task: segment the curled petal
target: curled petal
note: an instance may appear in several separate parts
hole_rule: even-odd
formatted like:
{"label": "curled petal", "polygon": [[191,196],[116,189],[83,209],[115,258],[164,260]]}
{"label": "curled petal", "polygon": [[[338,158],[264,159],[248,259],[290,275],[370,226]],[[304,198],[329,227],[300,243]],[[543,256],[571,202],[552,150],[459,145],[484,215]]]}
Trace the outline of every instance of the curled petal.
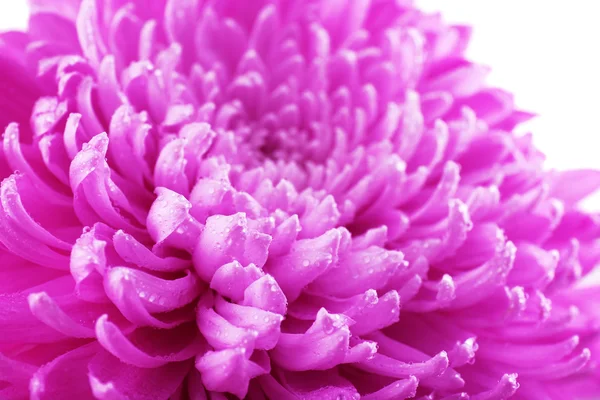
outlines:
{"label": "curled petal", "polygon": [[[98,341],[105,349],[115,356],[122,362],[142,368],[157,368],[172,362],[184,361],[192,358],[203,349],[202,341],[196,336],[195,329],[188,325],[179,327],[174,330],[165,331],[157,330],[139,330],[133,333],[133,339],[142,343],[152,343],[152,347],[147,350],[141,349],[128,339],[118,327],[109,321],[107,315],[103,315],[97,320],[95,330]],[[168,340],[173,334],[179,339],[174,343]],[[150,350],[151,354],[146,351]]]}
{"label": "curled petal", "polygon": [[247,393],[250,380],[256,377],[270,372],[270,365],[268,356],[263,352],[254,352],[250,357],[244,348],[237,348],[208,352],[196,359],[196,367],[202,376],[202,381],[205,387],[209,390],[220,392],[229,392],[241,398],[245,397]]}
{"label": "curled petal", "polygon": [[[109,167],[104,158],[108,147],[108,139],[106,134],[100,134],[91,139],[77,155],[72,162],[70,168],[70,181],[74,196],[74,209],[81,222],[92,225],[98,221],[103,221],[114,228],[123,228],[134,233],[145,235],[144,231],[140,228],[134,207],[110,178],[111,172]],[[119,204],[120,212],[114,205]]]}
{"label": "curled petal", "polygon": [[208,307],[212,301],[212,295],[208,294],[203,296],[198,306],[197,315],[197,324],[200,331],[208,343],[214,348],[218,350],[232,348],[243,348],[249,351],[253,349],[255,339],[258,335],[257,331],[236,326],[220,315],[213,309]]}
{"label": "curled petal", "polygon": [[68,264],[68,257],[60,249],[69,249],[70,245],[55,237],[32,219],[28,212],[24,209],[16,182],[26,179],[22,177],[13,175],[3,181],[0,190],[0,198],[2,209],[0,213],[0,242],[13,253],[34,263],[53,269],[64,270]]}
{"label": "curled petal", "polygon": [[196,245],[197,238],[202,229],[201,226],[190,214],[191,205],[185,197],[166,188],[159,187],[156,190],[157,197],[148,213],[147,222],[148,231],[158,247],[166,246],[187,251],[191,253]]}
{"label": "curled petal", "polygon": [[72,248],[70,262],[70,269],[71,275],[75,281],[76,294],[83,300],[96,303],[109,302],[104,290],[102,275],[107,267],[107,263],[105,250],[107,245],[107,241],[106,237],[114,232],[111,228],[101,223],[99,223],[83,233]]}
{"label": "curled petal", "polygon": [[546,251],[537,246],[526,243],[521,243],[518,248],[512,270],[508,277],[508,284],[512,286],[517,286],[543,288],[547,285],[554,279],[556,270],[559,260],[559,255],[558,251]]}
{"label": "curled petal", "polygon": [[358,369],[380,375],[401,379],[405,379],[414,376],[420,379],[432,377],[437,377],[443,374],[449,364],[446,352],[442,352],[429,360],[421,363],[405,363],[384,355],[376,354],[369,360],[363,361],[355,365]]}
{"label": "curled petal", "polygon": [[159,278],[153,275],[138,270],[119,267],[111,268],[111,274],[120,275],[124,276],[131,284],[147,311],[151,313],[156,313],[165,312],[183,307],[189,304],[198,297],[202,290],[202,287],[194,274],[189,271],[182,277],[178,279],[168,280]]}
{"label": "curled petal", "polygon": [[208,218],[204,229],[201,234],[193,254],[194,265],[200,277],[209,282],[216,271],[221,265],[236,260],[245,265],[252,263],[259,267],[263,266],[267,258],[268,250],[271,241],[271,237],[248,227],[248,221],[244,213],[240,213],[230,216],[213,216]]}
{"label": "curled petal", "polygon": [[112,244],[119,256],[126,262],[131,263],[137,266],[148,270],[160,272],[174,272],[181,271],[187,268],[191,267],[191,261],[173,257],[160,257],[154,253],[132,236],[119,229],[113,236]]}
{"label": "curled petal", "polygon": [[17,123],[11,123],[6,128],[3,138],[3,145],[4,155],[10,167],[14,171],[19,171],[31,179],[33,186],[46,196],[46,201],[56,204],[71,204],[70,196],[64,191],[60,184],[54,184],[54,180],[51,176],[47,176],[39,170],[35,170],[31,162],[23,154],[23,146],[20,142],[20,131]]}
{"label": "curled petal", "polygon": [[[380,368],[384,365],[389,365],[395,373],[402,373],[403,368],[420,365],[419,371],[414,371],[414,375],[421,380],[422,385],[442,390],[456,390],[464,386],[465,382],[460,375],[456,371],[449,367],[449,357],[447,353],[443,351],[432,357],[410,346],[392,339],[378,331],[367,336],[375,342],[379,345],[379,352],[373,360],[373,365],[368,365],[367,368]],[[393,375],[385,375],[397,378],[402,378],[401,376]],[[359,369],[364,369],[360,365]],[[368,359],[367,363],[372,362]]]}
{"label": "curled petal", "polygon": [[412,376],[407,379],[400,380],[392,383],[376,392],[370,393],[361,397],[361,399],[368,400],[390,400],[404,398],[410,398],[415,396],[419,381],[416,377]]}
{"label": "curled petal", "polygon": [[[282,333],[276,347],[271,352],[271,358],[280,366],[291,371],[324,370],[331,368],[344,362],[352,350],[349,343],[350,333],[348,325],[349,320],[345,316],[337,314],[329,314],[325,309],[321,309],[311,327],[303,334]],[[359,362],[361,358],[366,359],[372,356],[371,350],[351,362]],[[298,355],[292,359],[287,356],[293,350]]]}
{"label": "curled petal", "polygon": [[516,392],[520,385],[517,381],[518,374],[504,374],[496,386],[492,390],[472,396],[471,397],[472,400],[505,400],[510,398]]}
{"label": "curled petal", "polygon": [[281,315],[286,315],[287,307],[287,300],[284,293],[275,279],[271,275],[266,275],[256,280],[245,289],[242,304],[246,306],[250,306]]}
{"label": "curled petal", "polygon": [[157,186],[161,186],[187,197],[189,194],[189,183],[188,178],[185,172],[186,163],[184,150],[185,148],[185,142],[181,139],[175,139],[168,143],[161,151],[157,160],[154,172],[154,181]]}
{"label": "curled petal", "polygon": [[[579,344],[579,336],[575,336],[552,344],[527,345],[507,343],[501,343],[490,340],[483,340],[478,356],[482,358],[495,360],[513,365],[518,369],[522,368],[537,368],[555,363],[572,354]],[[526,356],[524,350],[528,351]]]}
{"label": "curled petal", "polygon": [[[107,295],[115,305],[128,320],[140,326],[150,326],[165,329],[171,328],[187,321],[193,320],[193,310],[190,306],[184,307],[162,314],[155,316],[151,315],[148,309],[165,309],[167,304],[167,298],[170,293],[165,293],[163,288],[159,288],[154,298],[148,297],[141,299],[141,290],[146,289],[141,285],[145,284],[144,280],[137,283],[133,280],[140,277],[143,279],[145,277],[138,275],[142,272],[122,267],[110,269],[104,277],[104,287]],[[196,288],[190,288],[183,291],[183,297],[180,299],[168,299],[169,303],[174,304],[188,304],[190,296],[195,297]],[[151,279],[147,282],[153,282],[156,278]],[[164,303],[160,304],[160,299],[163,299]],[[149,295],[152,296],[152,290]]]}
{"label": "curled petal", "polygon": [[255,281],[264,276],[264,272],[253,264],[244,267],[236,260],[223,265],[216,270],[211,280],[210,285],[211,289],[215,290],[224,297],[229,298],[236,302],[240,302],[244,297],[245,290]]}
{"label": "curled petal", "polygon": [[[129,181],[141,186],[144,182],[144,179],[151,179],[150,169],[145,158],[150,155],[151,148],[147,143],[150,127],[147,123],[147,115],[144,113],[136,114],[132,106],[128,105],[121,105],[112,113],[108,135],[110,141],[110,145],[107,152],[107,156],[111,167],[115,168],[120,174]],[[138,168],[131,168],[132,159],[135,160],[135,164]],[[100,81],[100,90],[104,81]],[[106,95],[101,97],[106,99]]]}
{"label": "curled petal", "polygon": [[588,348],[584,348],[580,353],[564,361],[548,364],[542,367],[537,367],[531,370],[523,370],[521,373],[523,377],[527,377],[536,378],[541,380],[548,381],[564,378],[575,374],[586,366],[590,360],[591,356],[591,352]]}
{"label": "curled petal", "polygon": [[90,60],[94,65],[98,65],[107,51],[100,32],[97,6],[95,1],[91,0],[86,0],[82,2],[77,15],[76,24],[79,42],[86,58]]}
{"label": "curled petal", "polygon": [[512,267],[515,255],[515,247],[511,242],[507,242],[502,250],[492,259],[480,267],[455,277],[454,282],[456,286],[456,298],[448,307],[455,309],[465,307],[476,303],[487,296],[490,289],[494,288],[506,281],[506,278]]}
{"label": "curled petal", "polygon": [[342,297],[347,297],[361,293],[369,289],[380,289],[384,287],[392,276],[398,271],[399,267],[403,265],[403,257],[402,253],[372,246],[361,251],[351,252],[340,256],[338,264],[317,278],[307,289],[327,295]]}
{"label": "curled petal", "polygon": [[93,329],[84,326],[70,318],[52,299],[48,294],[44,292],[33,293],[28,296],[29,307],[33,315],[49,326],[69,337],[86,338],[90,338],[94,337]]}
{"label": "curled petal", "polygon": [[280,335],[280,325],[283,320],[283,316],[267,311],[258,308],[245,306],[229,303],[220,298],[217,298],[215,308],[218,313],[234,325],[252,331],[255,338],[255,349],[270,350],[276,345]]}
{"label": "curled petal", "polygon": [[[89,362],[87,368],[83,367],[82,372],[87,373],[89,379],[82,379],[91,390],[96,398],[104,400],[120,400],[124,399],[135,400],[142,400],[152,398],[169,398],[181,384],[192,365],[191,361],[174,362],[155,368],[141,368],[121,362],[118,358],[101,348]],[[89,396],[80,398],[92,398]]]}
{"label": "curled petal", "polygon": [[301,229],[300,223],[297,215],[292,215],[277,226],[273,235],[273,239],[269,249],[269,254],[272,256],[280,256],[289,252],[297,237]]}
{"label": "curled petal", "polygon": [[299,295],[301,290],[308,284],[321,275],[337,262],[339,244],[342,236],[338,230],[333,229],[317,238],[311,239],[305,239],[296,241],[288,254],[280,257],[270,258],[265,268],[277,281],[289,301],[295,300]]}

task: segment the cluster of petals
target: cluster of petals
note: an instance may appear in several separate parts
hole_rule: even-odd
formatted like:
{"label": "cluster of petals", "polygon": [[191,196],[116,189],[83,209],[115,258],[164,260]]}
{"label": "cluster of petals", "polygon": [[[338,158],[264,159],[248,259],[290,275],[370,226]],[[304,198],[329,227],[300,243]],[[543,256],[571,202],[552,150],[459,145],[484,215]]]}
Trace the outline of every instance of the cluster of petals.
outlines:
{"label": "cluster of petals", "polygon": [[511,94],[484,84],[488,69],[463,57],[471,29],[446,25],[439,15],[423,13],[407,0],[32,0],[28,31],[0,34],[0,129],[4,132],[0,161],[0,399],[201,400],[300,400],[423,400],[584,399],[600,393],[600,286],[590,276],[600,259],[600,217],[580,209],[580,201],[600,186],[600,174],[593,171],[547,171],[529,135],[516,135],[513,128],[533,116],[515,108]]}

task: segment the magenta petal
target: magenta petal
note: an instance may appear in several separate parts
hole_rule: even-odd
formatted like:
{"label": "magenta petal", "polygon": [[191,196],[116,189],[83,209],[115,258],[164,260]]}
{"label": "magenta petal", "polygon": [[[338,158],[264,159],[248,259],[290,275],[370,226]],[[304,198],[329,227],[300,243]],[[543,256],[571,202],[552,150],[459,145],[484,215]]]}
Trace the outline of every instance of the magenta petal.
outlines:
{"label": "magenta petal", "polygon": [[264,276],[263,272],[253,264],[243,267],[239,262],[234,260],[233,262],[225,264],[218,268],[212,278],[210,284],[211,289],[215,290],[223,296],[237,302],[241,301],[244,297],[245,290],[255,281]]}
{"label": "magenta petal", "polygon": [[[121,332],[117,326],[108,321],[108,315],[103,315],[97,320],[95,332],[99,342],[105,349],[125,363],[133,365],[142,368],[156,368],[172,362],[184,361],[193,357],[202,349],[202,342],[194,335],[190,341],[188,333],[181,330],[176,349],[170,348],[167,344],[165,339],[170,337],[173,332],[149,332],[142,340],[146,342],[155,340],[156,346],[152,346],[152,353],[159,353],[156,345],[163,346],[167,349],[160,348],[160,352],[164,351],[165,354],[149,354],[137,347]],[[189,343],[183,340],[186,335]]]}
{"label": "magenta petal", "polygon": [[89,383],[95,396],[100,399],[123,399],[140,400],[152,398],[167,398],[175,392],[192,366],[192,362],[174,362],[158,368],[140,368],[123,363],[104,350],[100,350],[89,362]]}
{"label": "magenta petal", "polygon": [[456,289],[456,300],[453,301],[451,307],[458,308],[474,304],[487,295],[490,289],[499,285],[507,276],[513,264],[515,253],[515,247],[512,243],[508,242],[499,254],[482,266],[465,273],[459,276],[455,279]]}
{"label": "magenta petal", "polygon": [[377,354],[370,360],[364,361],[357,365],[357,368],[369,372],[376,373],[395,378],[407,378],[413,375],[420,379],[431,377],[438,377],[445,371],[448,366],[448,358],[446,353],[442,352],[424,363],[405,363],[384,355]]}
{"label": "magenta petal", "polygon": [[181,271],[191,266],[189,261],[173,257],[159,257],[132,236],[120,230],[113,235],[113,245],[117,253],[123,260],[148,270],[160,272],[172,272]]}
{"label": "magenta petal", "polygon": [[471,397],[471,399],[476,400],[504,400],[509,398],[516,392],[519,387],[519,383],[517,381],[517,374],[505,374],[500,380],[495,388],[487,392],[478,394]]}
{"label": "magenta petal", "polygon": [[37,371],[35,366],[10,359],[0,355],[0,379],[6,387],[0,390],[0,394],[4,396],[8,399],[17,398],[26,398],[29,392],[29,381],[32,375]]}
{"label": "magenta petal", "polygon": [[190,303],[200,295],[202,288],[196,276],[187,271],[184,276],[178,279],[168,280],[162,279],[150,274],[138,270],[119,267],[111,268],[110,274],[116,276],[124,276],[126,280],[130,283],[139,297],[146,310],[151,313],[156,313],[165,312],[180,308]]}
{"label": "magenta petal", "polygon": [[75,349],[66,353],[40,368],[32,377],[30,383],[31,398],[38,400],[47,399],[53,399],[65,395],[75,398],[92,398],[90,386],[87,379],[87,365],[99,348],[95,342]]}
{"label": "magenta petal", "polygon": [[[67,280],[60,278],[46,282],[36,287],[33,287],[24,292],[16,294],[4,294],[0,295],[5,305],[0,310],[0,326],[3,333],[0,337],[0,343],[5,344],[28,343],[51,343],[60,341],[65,339],[65,335],[47,325],[35,316],[30,309],[28,298],[28,294],[42,291],[47,293],[51,296],[60,296],[72,290],[72,282],[69,282],[70,278],[66,276]],[[53,325],[61,324],[56,321],[51,321]],[[45,314],[43,318],[49,318]]]}
{"label": "magenta petal", "polygon": [[[152,293],[152,289],[149,293],[149,297],[142,299],[141,295],[144,287],[130,279],[130,273],[139,274],[140,272],[121,267],[122,268],[114,268],[108,271],[104,278],[104,287],[107,295],[115,305],[128,320],[140,326],[150,326],[165,329],[171,328],[189,320],[193,319],[192,309],[184,307],[165,314],[153,316],[147,308],[165,310],[166,300],[166,297],[162,295],[163,292]],[[187,291],[184,296],[188,296],[193,295],[193,292]],[[160,298],[165,302],[162,306],[160,303]],[[154,294],[155,298],[151,298]]]}
{"label": "magenta petal", "polygon": [[283,319],[281,315],[253,307],[243,306],[226,302],[225,300],[217,297],[215,305],[215,310],[223,317],[236,326],[253,331],[253,335],[255,339],[254,345],[256,349],[266,350],[270,350],[277,344],[280,333],[280,325]]}
{"label": "magenta petal", "polygon": [[3,181],[0,190],[0,199],[2,203],[2,209],[0,215],[0,242],[10,250],[24,259],[48,268],[63,270],[68,263],[67,256],[50,246],[55,246],[64,249],[69,249],[70,245],[58,239],[35,222],[24,208],[21,199],[16,183],[24,178],[13,175]]}
{"label": "magenta petal", "polygon": [[415,396],[417,387],[419,382],[417,378],[412,376],[407,379],[400,380],[392,383],[378,391],[361,397],[361,399],[368,400],[390,400],[402,398],[410,398]]}
{"label": "magenta petal", "polygon": [[81,325],[70,318],[50,297],[47,293],[42,292],[40,293],[33,293],[28,296],[28,301],[32,314],[49,326],[66,335],[71,337],[88,338],[94,337],[94,333],[92,329]]}
{"label": "magenta petal", "polygon": [[74,203],[76,214],[83,223],[91,225],[100,220],[115,228],[123,228],[129,231],[142,234],[137,222],[132,221],[116,209],[115,204],[123,198],[126,203],[120,204],[129,214],[135,211],[119,188],[112,182],[110,177],[111,173],[110,169],[104,158],[108,147],[108,139],[106,134],[99,134],[83,147],[71,163],[70,172],[70,179],[75,198]]}
{"label": "magenta petal", "polygon": [[[270,398],[279,398],[302,399],[312,400],[345,398],[350,399],[356,399],[361,398],[355,387],[350,382],[340,375],[336,369],[326,371],[286,372],[282,372],[278,374],[283,385],[289,392],[286,397],[277,397],[265,390],[270,396]],[[276,382],[268,382],[270,383],[261,385],[270,389],[275,386]]]}
{"label": "magenta petal", "polygon": [[383,288],[392,276],[397,272],[403,261],[403,255],[399,252],[385,250],[385,249],[373,246],[361,251],[352,252],[340,256],[339,263],[339,267],[332,268],[316,279],[309,287],[310,290],[332,296],[347,297],[361,293],[369,289],[379,289]]}
{"label": "magenta petal", "polygon": [[268,356],[264,353],[255,352],[252,357],[248,358],[247,352],[242,348],[237,348],[205,353],[204,355],[196,360],[196,367],[200,372],[202,376],[202,381],[207,389],[219,392],[229,392],[241,398],[245,398],[250,380],[258,376],[268,373],[270,370],[270,366]]}
{"label": "magenta petal", "polygon": [[248,222],[245,213],[240,213],[230,216],[214,216],[207,219],[205,227],[201,234],[197,245],[194,251],[194,265],[199,275],[206,281],[210,281],[216,270],[222,265],[230,262],[235,259],[243,265],[252,263],[259,267],[263,266],[267,258],[268,248],[271,241],[271,237],[248,227]]}
{"label": "magenta petal", "polygon": [[[150,170],[144,157],[148,155],[149,150],[146,142],[149,135],[150,125],[146,122],[147,116],[145,113],[136,114],[132,106],[128,105],[121,105],[113,113],[110,121],[109,138],[111,144],[107,153],[108,159],[119,173],[130,181],[139,185],[143,185],[144,179],[149,179],[151,176]],[[133,156],[139,168],[134,169],[129,168],[129,164]],[[102,86],[104,81],[100,81],[99,89],[102,90]]]}
{"label": "magenta petal", "polygon": [[[348,320],[345,316],[337,314],[329,314],[325,309],[321,309],[317,315],[316,321],[305,333],[299,334],[282,333],[276,347],[270,353],[272,359],[280,366],[291,371],[322,370],[328,369],[345,362],[346,358],[352,350],[349,342],[350,334],[348,326]],[[372,356],[370,348],[367,353],[352,362],[357,362],[361,358],[366,359]],[[294,349],[298,349],[297,357],[291,358],[287,356]]]}
{"label": "magenta petal", "polygon": [[170,142],[162,149],[157,161],[154,173],[154,181],[156,185],[165,187],[187,197],[189,196],[189,184],[187,175],[185,173],[186,160],[184,151],[185,147],[185,141],[181,139],[175,139]]}
{"label": "magenta petal", "polygon": [[92,64],[98,65],[106,52],[107,51],[103,42],[99,29],[98,10],[95,2],[91,0],[84,0],[81,4],[77,18],[77,30],[79,41],[85,56],[92,62]]}
{"label": "magenta petal", "polygon": [[299,295],[302,288],[314,280],[326,271],[337,261],[340,238],[340,234],[338,230],[331,230],[317,238],[300,240],[295,243],[290,253],[278,258],[270,259],[266,267],[268,272],[273,275],[286,295],[289,301],[295,300]]}
{"label": "magenta petal", "polygon": [[28,177],[35,188],[45,195],[47,200],[55,204],[71,204],[70,196],[65,195],[50,179],[44,179],[46,176],[38,174],[30,161],[25,156],[23,152],[23,147],[20,141],[20,127],[15,123],[11,123],[7,127],[4,133],[3,142],[3,150],[7,161],[12,170],[18,171],[24,174]]}
{"label": "magenta petal", "polygon": [[254,307],[281,315],[286,315],[287,305],[287,300],[282,290],[275,279],[269,275],[265,275],[253,282],[245,289],[242,304],[246,306]]}
{"label": "magenta petal", "polygon": [[96,303],[102,303],[108,301],[103,285],[102,273],[106,270],[107,266],[106,255],[105,251],[107,243],[103,236],[112,234],[113,230],[107,226],[99,223],[89,230],[84,232],[76,242],[71,251],[70,270],[71,274],[75,281],[76,293],[83,300]]}
{"label": "magenta petal", "polygon": [[146,223],[151,236],[158,246],[170,246],[184,250],[190,251],[194,248],[197,236],[201,233],[201,226],[189,213],[191,205],[185,197],[170,190],[165,188],[157,188],[156,192],[158,196],[152,205]]}
{"label": "magenta petal", "polygon": [[204,308],[201,304],[198,309],[198,318],[197,322],[199,330],[210,345],[217,350],[230,348],[247,349],[252,349],[254,345],[254,341],[258,333],[254,330],[236,326],[228,321],[214,310],[210,308]]}

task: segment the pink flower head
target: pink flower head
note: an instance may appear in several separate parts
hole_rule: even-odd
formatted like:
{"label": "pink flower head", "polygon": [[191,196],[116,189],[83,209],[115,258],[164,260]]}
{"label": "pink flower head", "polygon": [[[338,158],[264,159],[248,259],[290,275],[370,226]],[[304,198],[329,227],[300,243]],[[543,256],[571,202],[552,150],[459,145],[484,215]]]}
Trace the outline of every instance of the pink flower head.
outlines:
{"label": "pink flower head", "polygon": [[423,400],[581,399],[600,394],[600,286],[588,277],[600,258],[600,218],[580,210],[578,202],[600,186],[600,175],[592,171],[547,172],[529,136],[517,136],[511,130],[532,115],[515,109],[510,93],[484,85],[487,68],[464,59],[470,28],[444,25],[439,16],[423,13],[404,0],[32,0],[29,30],[0,35],[0,127],[4,132],[0,166],[0,399],[192,400],[246,398],[252,400],[375,400],[415,398]]}

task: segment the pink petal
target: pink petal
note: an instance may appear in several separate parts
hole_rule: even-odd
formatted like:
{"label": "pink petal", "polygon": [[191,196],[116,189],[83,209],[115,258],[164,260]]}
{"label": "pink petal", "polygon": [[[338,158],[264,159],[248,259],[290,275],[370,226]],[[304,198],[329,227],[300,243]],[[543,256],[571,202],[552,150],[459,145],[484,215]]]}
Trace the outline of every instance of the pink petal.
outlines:
{"label": "pink petal", "polygon": [[207,352],[196,360],[196,368],[200,371],[204,385],[207,389],[219,392],[228,392],[233,394],[243,399],[248,391],[249,381],[256,377],[270,372],[270,365],[268,357],[266,353],[256,352],[249,358],[244,348],[237,348],[211,352]]}
{"label": "pink petal", "polygon": [[[138,341],[142,344],[146,344],[147,349],[141,348],[124,335],[118,327],[109,321],[106,314],[97,319],[95,332],[99,342],[105,349],[125,363],[142,368],[155,368],[163,366],[169,363],[188,360],[203,350],[203,343],[190,325],[177,327],[176,329],[163,331],[157,330],[139,330],[133,333],[133,339]],[[169,343],[169,339],[177,336],[177,343]]]}
{"label": "pink petal", "polygon": [[99,350],[89,363],[89,384],[96,398],[108,400],[119,399],[141,400],[155,398],[167,398],[176,391],[181,384],[193,364],[189,361],[172,363],[156,368],[140,368],[123,363],[104,350]]}

